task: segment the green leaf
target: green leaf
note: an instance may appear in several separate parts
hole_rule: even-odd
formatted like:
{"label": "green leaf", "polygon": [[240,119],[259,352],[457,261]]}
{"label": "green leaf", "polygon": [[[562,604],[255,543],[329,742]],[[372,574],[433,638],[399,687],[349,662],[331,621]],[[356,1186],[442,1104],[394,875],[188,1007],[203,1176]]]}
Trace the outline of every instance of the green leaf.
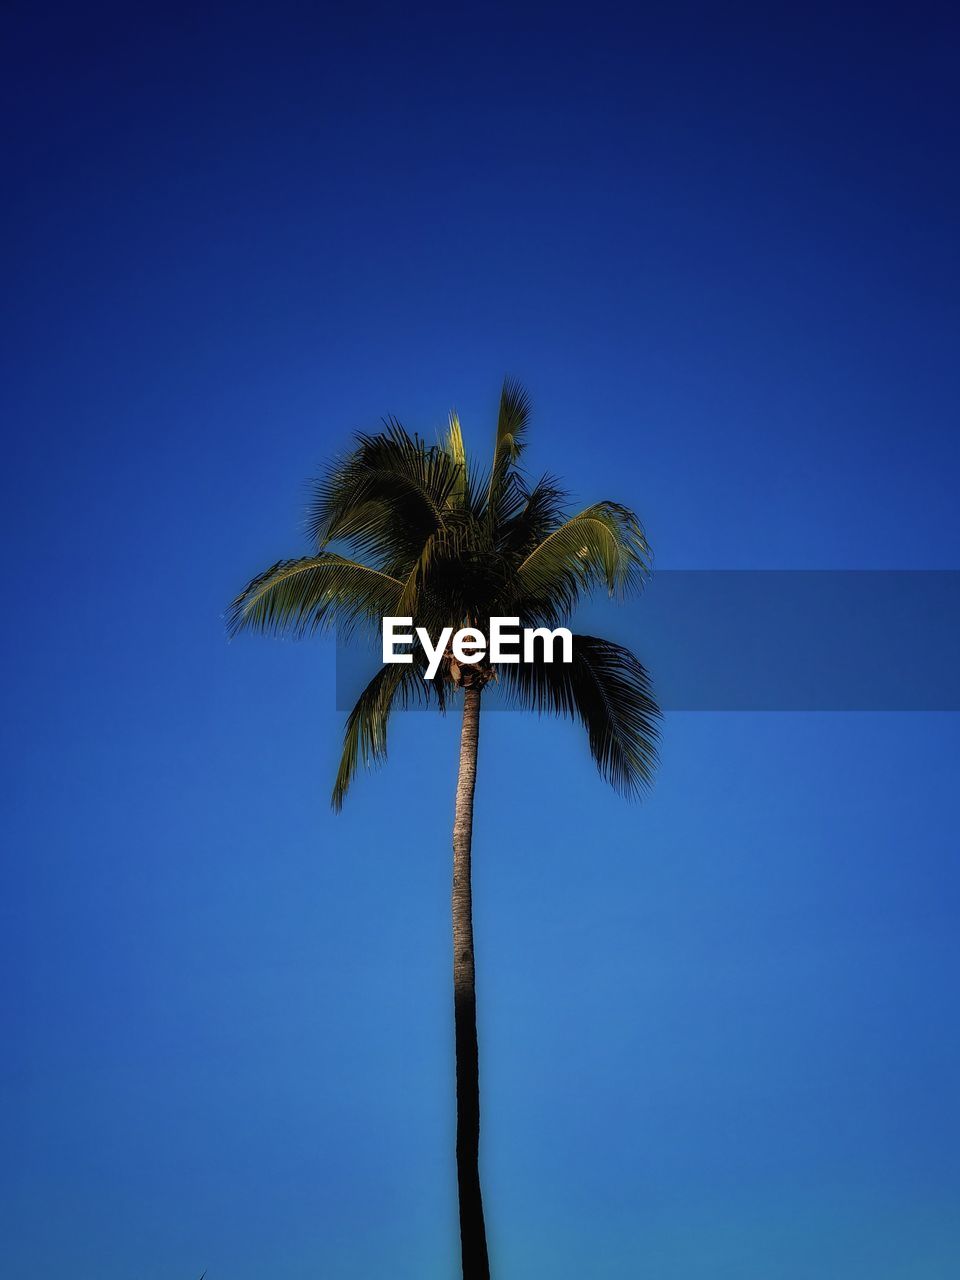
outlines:
{"label": "green leaf", "polygon": [[442,685],[424,681],[422,660],[412,664],[385,664],[375,675],[362,692],[346,722],[342,752],[331,801],[334,811],[340,811],[358,767],[382,763],[386,759],[388,722],[395,705],[407,707],[414,703],[425,704],[433,697],[442,711],[445,705],[445,692]]}
{"label": "green leaf", "polygon": [[300,636],[335,623],[348,630],[359,621],[379,626],[381,617],[394,613],[403,588],[401,581],[376,569],[328,552],[321,555],[279,562],[250,582],[231,604],[228,614],[228,630],[232,635],[247,630]]}
{"label": "green leaf", "polygon": [[610,595],[621,595],[640,585],[649,571],[651,553],[641,525],[634,513],[619,504],[605,501],[590,506],[553,529],[518,565],[516,575],[518,593],[537,599],[552,599],[561,603],[563,611],[569,613],[582,597],[598,587],[605,587]]}
{"label": "green leaf", "polygon": [[659,723],[661,716],[645,666],[627,649],[606,639],[574,634],[572,664],[539,661],[500,666],[497,671],[509,697],[519,706],[580,721],[587,730],[590,749],[601,775],[622,794],[635,797],[651,785],[658,761]]}
{"label": "green leaf", "polygon": [[504,503],[510,500],[510,475],[523,450],[532,410],[529,395],[518,381],[506,377],[502,387],[487,499],[488,517],[493,520],[502,519]]}
{"label": "green leaf", "polygon": [[442,525],[448,502],[464,472],[440,446],[428,446],[417,436],[408,434],[398,422],[390,421],[385,432],[375,436],[359,435],[356,449],[314,485],[308,516],[308,532],[320,550],[335,542],[345,544],[354,556],[370,560],[378,568],[403,577],[421,553],[425,540]]}
{"label": "green leaf", "polygon": [[455,411],[450,411],[447,436],[444,444],[445,452],[458,471],[457,479],[447,500],[447,506],[462,506],[467,492],[467,460],[459,416]]}

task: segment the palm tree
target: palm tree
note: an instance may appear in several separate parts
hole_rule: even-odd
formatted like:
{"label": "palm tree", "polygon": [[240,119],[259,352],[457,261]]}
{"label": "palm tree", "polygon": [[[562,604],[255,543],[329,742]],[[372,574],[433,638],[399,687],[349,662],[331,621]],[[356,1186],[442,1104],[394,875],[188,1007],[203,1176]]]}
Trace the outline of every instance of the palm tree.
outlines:
{"label": "palm tree", "polygon": [[[578,603],[598,588],[616,597],[641,584],[650,567],[650,550],[636,515],[617,503],[603,500],[570,516],[564,493],[550,476],[530,484],[519,466],[530,417],[530,402],[522,386],[508,380],[502,388],[492,462],[485,474],[468,461],[456,414],[442,442],[433,446],[389,419],[379,434],[358,436],[354,449],[314,485],[307,524],[314,551],[307,557],[279,562],[252,580],[231,605],[230,632],[245,630],[303,635],[329,627],[379,629],[384,616],[411,617],[435,639],[445,626],[485,628],[489,617],[518,617],[521,627],[558,626],[569,620]],[[425,655],[417,648],[411,664],[384,664],[370,680],[347,719],[342,756],[333,791],[333,808],[340,810],[357,767],[385,759],[390,712],[415,702],[434,702],[442,711],[462,693],[462,724],[453,834],[452,908],[457,1118],[457,1160],[463,1280],[488,1280],[489,1268],[478,1165],[480,1122],[471,874],[472,832],[481,704],[486,684],[499,678],[499,695],[522,707],[582,721],[599,772],[624,794],[637,795],[651,782],[657,759],[657,708],[646,669],[630,651],[605,639],[576,634],[571,663],[547,662],[542,652],[531,663],[460,665],[448,651],[435,680],[424,680]]]}

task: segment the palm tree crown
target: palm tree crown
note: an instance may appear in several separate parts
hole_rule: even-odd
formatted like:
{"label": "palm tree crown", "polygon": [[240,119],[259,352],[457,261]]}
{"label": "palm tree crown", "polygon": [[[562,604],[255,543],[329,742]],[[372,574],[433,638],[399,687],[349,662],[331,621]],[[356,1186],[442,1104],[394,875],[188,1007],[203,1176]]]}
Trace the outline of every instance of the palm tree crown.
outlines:
{"label": "palm tree crown", "polygon": [[[391,418],[379,434],[358,436],[354,450],[314,484],[307,521],[314,554],[276,563],[249,583],[230,607],[229,629],[306,634],[334,625],[340,629],[379,628],[384,616],[408,616],[435,636],[446,626],[485,628],[491,616],[518,617],[521,626],[557,626],[569,621],[579,602],[598,589],[618,598],[642,585],[652,559],[638,516],[617,502],[601,501],[570,515],[564,490],[548,475],[531,484],[519,466],[530,419],[530,400],[520,384],[507,380],[502,388],[492,461],[487,471],[468,461],[458,418],[453,413],[443,441],[430,445]],[[425,655],[415,648],[413,664],[385,664],[366,686],[347,720],[342,757],[333,792],[333,807],[340,809],[358,764],[382,761],[386,753],[388,719],[393,708],[431,700],[443,710],[455,688],[469,680],[499,679],[504,693],[514,705],[579,719],[587,731],[591,751],[602,775],[624,794],[636,794],[651,782],[656,765],[659,714],[645,667],[627,648],[593,636],[574,635],[572,663],[479,664],[464,672],[450,656],[435,680],[424,681]]]}

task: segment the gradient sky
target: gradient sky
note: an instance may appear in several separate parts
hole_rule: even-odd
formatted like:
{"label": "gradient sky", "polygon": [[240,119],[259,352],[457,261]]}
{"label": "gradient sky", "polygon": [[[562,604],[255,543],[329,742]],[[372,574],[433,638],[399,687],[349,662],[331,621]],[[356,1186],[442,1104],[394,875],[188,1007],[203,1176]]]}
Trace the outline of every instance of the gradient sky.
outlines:
{"label": "gradient sky", "polygon": [[[3,546],[5,555],[0,1172],[0,1270],[6,1277],[216,1280],[444,1280],[456,1273],[449,888],[456,722],[409,715],[396,724],[389,769],[359,782],[341,818],[327,808],[341,719],[333,704],[333,643],[225,642],[223,607],[251,573],[301,548],[305,479],[386,412],[431,434],[455,403],[473,448],[488,449],[500,378],[521,375],[536,403],[530,467],[559,471],[583,500],[612,496],[639,508],[663,568],[957,568],[958,33],[947,7],[686,7],[632,14],[613,8],[233,5],[153,9],[13,4],[3,11]],[[490,715],[481,742],[475,860],[486,1201],[497,1280],[947,1280],[960,1273],[957,776],[960,719],[950,714],[689,714],[666,719],[661,780],[644,807],[627,807],[599,781],[574,728]]]}

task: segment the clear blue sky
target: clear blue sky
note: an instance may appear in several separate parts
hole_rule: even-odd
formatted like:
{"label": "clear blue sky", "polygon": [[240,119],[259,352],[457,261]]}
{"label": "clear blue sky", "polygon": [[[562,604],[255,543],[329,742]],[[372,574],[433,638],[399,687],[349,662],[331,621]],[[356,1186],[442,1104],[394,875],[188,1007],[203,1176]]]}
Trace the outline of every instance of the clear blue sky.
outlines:
{"label": "clear blue sky", "polygon": [[[385,412],[430,432],[456,403],[473,447],[487,447],[500,377],[521,375],[537,405],[530,465],[564,474],[580,498],[616,497],[639,508],[664,568],[959,568],[957,28],[946,9],[672,7],[666,10],[368,6],[89,7],[12,5],[4,12],[3,471],[4,628],[0,1270],[5,1276],[239,1280],[448,1280],[456,1262],[448,890],[456,724],[412,715],[397,725],[389,769],[360,783],[339,819],[327,807],[341,717],[333,705],[332,643],[225,642],[221,612],[248,575],[301,547],[304,480]],[[491,715],[481,742],[476,879],[486,1195],[497,1280],[946,1280],[960,1273],[956,782],[960,720],[948,714],[672,714],[666,722],[661,780],[645,807],[626,807],[597,780],[574,729]]]}

